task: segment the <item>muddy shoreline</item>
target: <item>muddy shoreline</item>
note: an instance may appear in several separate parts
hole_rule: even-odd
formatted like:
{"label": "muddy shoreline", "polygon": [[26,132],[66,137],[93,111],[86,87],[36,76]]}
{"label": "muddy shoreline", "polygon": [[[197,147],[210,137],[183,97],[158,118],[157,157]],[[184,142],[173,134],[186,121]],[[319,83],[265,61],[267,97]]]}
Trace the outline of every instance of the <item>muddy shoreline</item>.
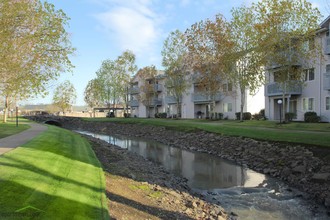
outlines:
{"label": "muddy shoreline", "polygon": [[[105,134],[124,135],[135,137],[142,137],[158,141],[167,145],[193,151],[203,152],[221,157],[232,161],[281,180],[288,185],[301,191],[304,198],[305,199],[326,207],[329,217],[330,215],[330,149],[311,146],[304,146],[284,143],[259,141],[248,138],[238,137],[229,137],[201,131],[186,133],[167,129],[163,127],[147,126],[143,126],[135,124],[127,124],[103,122],[88,122],[82,121],[76,118],[56,118],[67,129],[92,131]],[[45,119],[38,118],[37,121],[45,121]]]}

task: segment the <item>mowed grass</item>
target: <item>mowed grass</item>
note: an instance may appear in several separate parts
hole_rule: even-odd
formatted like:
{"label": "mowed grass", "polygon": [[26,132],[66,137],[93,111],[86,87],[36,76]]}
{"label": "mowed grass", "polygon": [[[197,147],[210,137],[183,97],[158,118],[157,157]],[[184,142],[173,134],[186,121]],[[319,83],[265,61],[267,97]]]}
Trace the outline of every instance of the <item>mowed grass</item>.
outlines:
{"label": "mowed grass", "polygon": [[278,122],[272,121],[258,121],[254,120],[241,122],[233,120],[223,120],[217,121],[190,119],[173,120],[169,119],[125,118],[86,118],[87,121],[106,122],[129,123],[135,123],[144,125],[163,126],[167,127],[169,129],[173,129],[188,132],[196,130],[202,130],[232,136],[239,136],[253,138],[260,140],[273,141],[278,141],[313,145],[330,147],[330,123],[315,123],[293,122],[285,124],[278,124]]}
{"label": "mowed grass", "polygon": [[31,127],[27,124],[19,124],[17,128],[15,122],[10,122],[4,123],[0,122],[0,138],[2,138],[15,134],[19,133]]}
{"label": "mowed grass", "polygon": [[78,135],[66,130],[52,126],[49,126],[47,131],[38,136],[25,145],[0,156],[0,219],[105,219],[109,219],[107,208],[105,193],[105,181],[103,172],[100,164],[91,148],[89,143]]}

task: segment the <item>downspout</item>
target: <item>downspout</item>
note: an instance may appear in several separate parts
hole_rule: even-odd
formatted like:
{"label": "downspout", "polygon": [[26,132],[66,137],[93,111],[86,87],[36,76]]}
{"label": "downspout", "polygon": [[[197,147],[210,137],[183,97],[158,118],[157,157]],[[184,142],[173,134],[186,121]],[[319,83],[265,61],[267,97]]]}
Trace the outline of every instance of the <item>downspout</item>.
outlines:
{"label": "downspout", "polygon": [[[319,72],[320,72],[319,79],[319,86],[320,84],[319,89],[319,115],[321,118],[322,106],[322,102],[321,97],[322,99],[321,95],[322,91],[322,79],[321,81],[322,75],[322,56],[320,53]],[[323,49],[323,45],[324,47],[322,40],[321,34],[318,36],[320,37],[321,47],[322,48],[321,52],[322,54]],[[322,121],[322,118],[321,119]]]}

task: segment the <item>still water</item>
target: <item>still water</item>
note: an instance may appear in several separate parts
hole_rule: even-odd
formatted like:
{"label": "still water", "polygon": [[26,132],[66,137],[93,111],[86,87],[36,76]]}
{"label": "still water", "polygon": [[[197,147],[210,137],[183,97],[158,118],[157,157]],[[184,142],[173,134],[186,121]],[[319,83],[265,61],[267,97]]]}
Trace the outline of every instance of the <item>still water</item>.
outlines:
{"label": "still water", "polygon": [[328,219],[323,209],[318,211],[318,213],[312,213],[308,204],[295,195],[282,183],[250,169],[235,164],[231,162],[212,155],[204,153],[192,152],[168,146],[157,142],[144,139],[119,136],[112,136],[99,134],[83,131],[77,131],[80,133],[90,135],[105,141],[111,144],[127,149],[163,166],[169,171],[177,175],[183,176],[188,179],[188,185],[193,189],[204,195],[209,200],[219,204],[228,211],[236,213],[240,219],[306,219]]}

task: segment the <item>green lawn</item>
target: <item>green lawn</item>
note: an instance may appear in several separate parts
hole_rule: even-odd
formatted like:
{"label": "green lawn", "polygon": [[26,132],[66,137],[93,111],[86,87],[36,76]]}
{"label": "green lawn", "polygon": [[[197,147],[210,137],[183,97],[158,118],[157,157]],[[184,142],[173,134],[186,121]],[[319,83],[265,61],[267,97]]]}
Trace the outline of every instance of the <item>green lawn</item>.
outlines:
{"label": "green lawn", "polygon": [[29,128],[30,128],[30,126],[26,124],[23,124],[19,123],[17,128],[16,126],[16,123],[11,121],[4,123],[0,122],[0,138],[5,138],[3,137],[9,136],[14,134],[19,133]]}
{"label": "green lawn", "polygon": [[0,156],[0,219],[100,219],[109,219],[105,194],[105,181],[103,172],[100,164],[91,148],[89,143],[78,135],[66,130],[52,126],[49,126],[48,130],[21,147]]}
{"label": "green lawn", "polygon": [[254,120],[241,122],[233,120],[209,121],[211,120],[183,119],[179,120],[163,119],[125,118],[85,118],[84,120],[90,121],[107,122],[132,123],[136,123],[146,125],[164,126],[170,129],[174,129],[189,132],[198,129],[225,135],[249,137],[261,140],[291,142],[296,143],[316,145],[330,147],[330,123],[315,123],[293,122],[285,124],[279,124],[273,121],[258,121]]}

